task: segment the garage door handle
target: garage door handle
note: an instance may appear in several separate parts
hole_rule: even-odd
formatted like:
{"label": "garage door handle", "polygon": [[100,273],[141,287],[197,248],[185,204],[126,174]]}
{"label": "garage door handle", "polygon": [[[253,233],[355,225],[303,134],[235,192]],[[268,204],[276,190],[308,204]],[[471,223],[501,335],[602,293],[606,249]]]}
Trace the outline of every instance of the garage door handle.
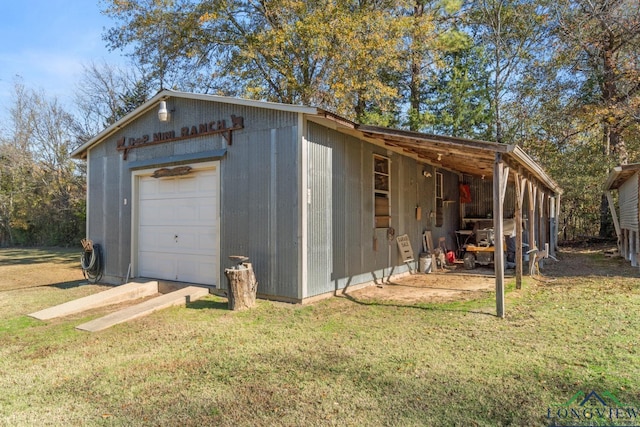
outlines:
{"label": "garage door handle", "polygon": [[177,243],[178,239],[178,235],[176,234],[175,236],[174,234],[174,238]]}

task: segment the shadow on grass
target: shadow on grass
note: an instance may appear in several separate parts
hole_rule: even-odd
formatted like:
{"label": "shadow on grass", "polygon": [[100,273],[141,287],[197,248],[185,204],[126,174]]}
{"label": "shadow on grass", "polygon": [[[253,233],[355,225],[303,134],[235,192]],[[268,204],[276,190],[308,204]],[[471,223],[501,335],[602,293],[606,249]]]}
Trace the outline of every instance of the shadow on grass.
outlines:
{"label": "shadow on grass", "polygon": [[497,317],[495,314],[463,306],[459,307],[452,307],[453,304],[475,304],[479,301],[471,301],[457,302],[453,303],[449,302],[440,304],[436,303],[403,304],[393,301],[366,300],[358,299],[347,293],[343,293],[338,296],[344,297],[354,303],[365,306],[374,306],[387,307],[406,308],[417,309],[429,311],[453,312],[485,315],[493,317]]}
{"label": "shadow on grass", "polygon": [[198,300],[196,301],[187,303],[185,307],[189,309],[204,310],[208,310],[212,309],[217,310],[228,310],[228,305],[226,301],[202,300]]}
{"label": "shadow on grass", "polygon": [[59,283],[44,285],[42,286],[53,287],[65,290],[75,288],[80,286],[94,284],[82,279],[84,280],[79,280]]}
{"label": "shadow on grass", "polygon": [[24,265],[50,263],[65,264],[79,263],[80,256],[82,252],[82,248],[30,248],[18,249],[15,248],[11,249],[0,249],[0,265]]}
{"label": "shadow on grass", "polygon": [[559,250],[557,255],[558,261],[550,259],[545,261],[540,270],[543,275],[554,278],[597,277],[609,277],[640,278],[640,269],[632,266],[630,262],[620,257],[607,257],[604,253],[604,249],[599,247],[593,248],[589,251],[583,248],[570,248],[564,247]]}
{"label": "shadow on grass", "polygon": [[88,285],[111,286],[111,285],[100,283],[91,283],[83,279],[84,280],[79,280],[49,284],[28,285],[22,286],[8,287],[0,289],[0,293],[5,292],[38,288],[56,288],[66,290]]}

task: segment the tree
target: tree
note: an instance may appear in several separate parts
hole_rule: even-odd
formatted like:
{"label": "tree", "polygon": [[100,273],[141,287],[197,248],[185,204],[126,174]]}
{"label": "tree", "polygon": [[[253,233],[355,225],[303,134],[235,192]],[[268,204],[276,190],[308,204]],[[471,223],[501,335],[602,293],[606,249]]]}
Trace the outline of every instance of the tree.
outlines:
{"label": "tree", "polygon": [[114,50],[128,48],[127,54],[142,70],[145,81],[153,81],[159,90],[166,88],[190,86],[185,81],[185,76],[190,80],[195,77],[193,73],[199,67],[189,47],[196,41],[197,23],[189,19],[189,12],[194,6],[194,2],[187,0],[107,0],[103,13],[113,18],[118,24],[106,32],[104,36],[107,46]]}
{"label": "tree", "polygon": [[29,196],[33,191],[35,184],[31,166],[33,164],[32,153],[28,142],[31,137],[31,128],[29,124],[31,120],[28,113],[28,91],[20,79],[18,77],[14,83],[12,98],[13,105],[10,109],[9,127],[6,134],[10,137],[0,137],[0,245],[15,244],[14,233],[14,227],[27,226],[24,220],[29,210]]}
{"label": "tree", "polygon": [[72,116],[63,109],[55,98],[49,99],[43,93],[27,89],[20,81],[14,85],[13,104],[10,113],[10,130],[0,143],[0,242],[7,244],[74,244],[84,233],[84,179],[75,162],[70,157],[70,151],[78,131],[77,124]]}
{"label": "tree", "polygon": [[119,67],[103,63],[99,64],[91,63],[83,66],[83,73],[77,85],[75,96],[75,101],[82,129],[83,142],[94,136],[148,100],[151,95],[151,83],[144,77],[143,73],[132,67],[128,68]]}
{"label": "tree", "polygon": [[431,114],[429,124],[435,133],[476,139],[490,139],[492,134],[491,129],[492,118],[491,99],[488,90],[489,75],[486,71],[486,58],[481,47],[470,45],[464,45],[443,55],[442,61],[445,65],[439,72],[436,79],[428,83],[426,107]]}
{"label": "tree", "polygon": [[546,1],[534,0],[474,0],[469,7],[469,26],[474,36],[476,45],[484,47],[490,59],[488,66],[491,73],[490,91],[493,114],[493,138],[498,142],[514,142],[512,127],[518,123],[518,118],[509,116],[510,107],[521,103],[517,98],[518,86],[532,63],[544,55],[546,49],[547,33],[545,24],[547,18]]}
{"label": "tree", "polygon": [[611,154],[619,164],[627,164],[628,154],[625,144],[625,130],[638,121],[636,117],[640,108],[640,53],[637,48],[640,43],[640,2],[628,0],[565,0],[558,3],[558,19],[556,31],[563,44],[559,54],[574,73],[581,76],[581,101],[583,112],[598,121],[602,127],[603,152],[607,155]]}
{"label": "tree", "polygon": [[408,104],[405,124],[410,130],[419,131],[433,123],[434,117],[429,107],[432,102],[434,81],[440,78],[442,73],[450,64],[446,59],[451,59],[451,55],[469,48],[472,42],[471,38],[458,28],[457,24],[461,19],[458,13],[463,5],[461,0],[417,0],[406,12],[404,37],[406,41],[401,48],[403,57],[406,64],[398,83],[403,97],[399,102]]}
{"label": "tree", "polygon": [[[576,113],[588,128],[597,123],[601,132],[601,149],[604,156],[605,173],[612,165],[628,163],[630,155],[626,140],[633,137],[633,130],[637,129],[640,106],[640,54],[637,48],[640,43],[640,5],[637,1],[625,0],[564,0],[558,3],[556,10],[557,15],[555,31],[560,41],[556,55],[557,62],[564,66],[564,72],[572,74],[578,78],[580,84],[576,92],[577,106]],[[603,193],[600,205],[600,236],[606,236],[612,234],[612,225],[606,198]]]}
{"label": "tree", "polygon": [[[257,2],[245,0],[217,1],[142,1],[110,0],[104,12],[119,23],[107,32],[106,38],[112,48],[132,47],[135,61],[147,70],[158,69],[154,76],[163,84],[169,80],[176,88],[186,89],[188,80],[201,91],[296,104],[316,105],[363,122],[389,122],[397,115],[402,101],[396,77],[404,71],[406,55],[403,50],[411,27],[405,14],[407,4],[395,0],[367,1],[341,0],[265,0]],[[421,36],[425,36],[430,27],[421,24]]]}

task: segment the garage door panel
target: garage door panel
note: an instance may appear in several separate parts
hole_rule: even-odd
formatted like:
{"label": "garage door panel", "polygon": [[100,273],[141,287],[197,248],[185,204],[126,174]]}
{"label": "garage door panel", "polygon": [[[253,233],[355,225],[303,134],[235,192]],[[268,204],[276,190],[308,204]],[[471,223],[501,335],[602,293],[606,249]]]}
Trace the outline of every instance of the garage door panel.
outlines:
{"label": "garage door panel", "polygon": [[148,225],[162,225],[168,222],[192,225],[210,226],[217,222],[217,200],[204,201],[194,198],[188,199],[178,199],[169,201],[165,200],[145,200],[141,202],[140,224]]}
{"label": "garage door panel", "polygon": [[160,278],[170,280],[176,280],[177,262],[175,258],[172,254],[164,254],[155,252],[139,251],[139,274],[141,277]]}
{"label": "garage door panel", "polygon": [[212,203],[209,205],[202,205],[197,208],[197,212],[195,212],[195,216],[196,216],[195,220],[199,226],[201,224],[206,224],[217,223],[217,209],[218,203]]}
{"label": "garage door panel", "polygon": [[153,198],[158,192],[158,180],[153,179],[146,177],[139,179],[139,188],[140,200],[144,200],[146,199]]}
{"label": "garage door panel", "polygon": [[175,179],[174,191],[183,194],[198,194],[198,182],[203,179],[207,179],[206,174],[200,172],[198,179],[190,177],[189,178]]}
{"label": "garage door panel", "polygon": [[217,264],[211,260],[211,257],[207,255],[193,256],[186,258],[177,257],[173,254],[160,254],[156,252],[140,252],[140,259],[141,263],[140,274],[143,277],[149,277],[197,283],[202,283],[203,278],[214,278],[217,271]]}
{"label": "garage door panel", "polygon": [[202,172],[203,178],[204,179],[198,180],[198,186],[197,191],[202,194],[217,194],[217,172],[213,171]]}
{"label": "garage door panel", "polygon": [[199,171],[187,177],[159,178],[139,177],[138,240],[138,251],[139,274],[148,277],[197,283],[217,285],[219,265],[219,178],[216,170]]}
{"label": "garage door panel", "polygon": [[173,227],[159,226],[145,226],[140,228],[139,241],[139,246],[153,252],[173,252],[175,246],[175,232]]}
{"label": "garage door panel", "polygon": [[195,257],[193,256],[186,259],[182,259],[178,262],[177,271],[181,281],[198,283],[202,277],[215,277],[217,269],[217,265],[211,261],[210,257],[204,256]]}
{"label": "garage door panel", "polygon": [[214,233],[211,231],[203,233],[198,229],[194,228],[192,229],[183,229],[176,242],[177,250],[184,253],[203,254],[210,253],[215,250],[216,242]]}
{"label": "garage door panel", "polygon": [[175,222],[176,216],[175,207],[167,206],[167,200],[143,200],[140,205],[140,213],[139,218],[140,224],[149,225],[160,225]]}
{"label": "garage door panel", "polygon": [[140,194],[141,200],[150,199],[168,199],[196,197],[204,195],[208,195],[212,196],[217,194],[217,187],[218,179],[215,173],[198,173],[197,176],[155,179],[151,177],[145,177],[141,178],[140,187]]}
{"label": "garage door panel", "polygon": [[[199,199],[186,199],[184,200],[180,200],[179,204],[175,208],[175,217],[179,220],[181,224],[192,224],[197,225],[200,221],[200,216],[199,212],[200,210],[199,203]],[[201,224],[204,225],[211,224],[213,221],[213,215],[210,220]]]}
{"label": "garage door panel", "polygon": [[179,230],[173,227],[159,226],[145,226],[140,229],[139,242],[140,248],[152,248],[152,251],[174,253],[194,254],[209,253],[213,253],[216,249],[216,237],[217,233],[213,230],[209,230],[204,232],[198,227],[183,227]]}

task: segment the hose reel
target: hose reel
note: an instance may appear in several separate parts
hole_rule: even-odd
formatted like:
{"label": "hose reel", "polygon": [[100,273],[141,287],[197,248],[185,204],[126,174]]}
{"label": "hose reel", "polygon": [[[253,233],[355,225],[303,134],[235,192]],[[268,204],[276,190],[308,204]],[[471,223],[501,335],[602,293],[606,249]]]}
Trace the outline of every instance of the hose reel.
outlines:
{"label": "hose reel", "polygon": [[102,252],[99,244],[94,244],[90,239],[82,239],[81,243],[84,250],[81,256],[81,265],[84,277],[92,283],[97,283],[102,277],[103,273]]}

